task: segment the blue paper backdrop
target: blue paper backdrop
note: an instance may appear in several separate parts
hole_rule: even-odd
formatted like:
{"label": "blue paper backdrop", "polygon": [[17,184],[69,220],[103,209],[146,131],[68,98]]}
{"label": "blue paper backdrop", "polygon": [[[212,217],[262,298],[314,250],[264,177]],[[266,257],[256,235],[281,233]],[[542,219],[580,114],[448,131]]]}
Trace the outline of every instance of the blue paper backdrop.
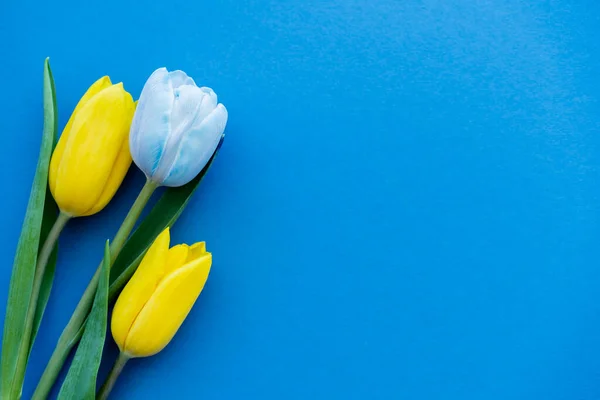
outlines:
{"label": "blue paper backdrop", "polygon": [[[185,70],[201,84],[213,87],[230,112],[226,142],[213,168],[173,232],[173,242],[206,240],[215,260],[206,289],[173,342],[157,357],[131,362],[115,389],[114,399],[499,399],[590,400],[600,398],[600,217],[599,125],[600,5],[596,1],[536,0],[378,0],[66,1],[5,1],[0,5],[1,157],[0,303],[3,316],[11,265],[34,171],[42,125],[41,98],[43,58],[50,55],[56,81],[62,128],[87,85],[106,73],[137,97],[147,76],[158,66]],[[63,237],[55,287],[29,367],[24,397],[28,399],[57,338],[100,258],[104,239],[112,237],[142,183],[142,174],[133,167],[124,187],[103,213],[71,223]],[[107,361],[114,359],[115,347],[109,338]]]}

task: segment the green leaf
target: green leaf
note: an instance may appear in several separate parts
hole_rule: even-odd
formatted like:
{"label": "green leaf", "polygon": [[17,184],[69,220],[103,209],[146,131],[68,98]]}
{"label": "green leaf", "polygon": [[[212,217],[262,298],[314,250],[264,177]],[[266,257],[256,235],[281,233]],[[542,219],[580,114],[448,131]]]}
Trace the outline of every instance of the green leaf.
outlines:
{"label": "green leaf", "polygon": [[[57,259],[58,249],[58,241],[49,259],[46,268],[43,278],[35,314],[30,346],[30,352],[37,335],[49,298],[53,282]],[[49,188],[47,188],[44,212],[42,219],[40,242],[40,251],[47,238],[58,216],[58,207],[51,193]],[[54,105],[53,109],[54,113],[54,134],[52,148],[52,152],[56,146],[58,138],[58,110],[56,104],[56,93],[53,79],[51,79],[52,87],[52,101]],[[51,77],[51,71],[49,71]]]}
{"label": "green leaf", "polygon": [[[58,248],[58,244],[56,244],[51,254],[44,272],[35,314],[30,346],[30,352],[34,342],[42,320],[45,309],[49,299],[54,277],[57,259]],[[40,250],[58,216],[58,208],[51,194],[49,188],[46,194],[46,198],[42,223],[40,242]]]}
{"label": "green leaf", "polygon": [[44,105],[44,126],[38,162],[22,229],[13,265],[4,324],[4,331],[2,345],[0,388],[0,398],[9,399],[14,380],[20,380],[16,384],[20,386],[23,379],[15,376],[16,365],[18,360],[19,344],[25,328],[25,320],[32,288],[40,240],[46,195],[49,164],[57,129],[55,91],[54,83],[48,59],[46,59],[44,69],[43,101]]}
{"label": "green leaf", "polygon": [[211,166],[224,140],[223,136],[210,160],[200,173],[191,181],[184,186],[167,189],[148,215],[129,238],[111,268],[111,283],[109,291],[109,301],[114,300],[133,274],[144,255],[155,239],[164,229],[173,225],[181,214],[199,184]]}
{"label": "green leaf", "polygon": [[110,250],[108,241],[106,241],[102,270],[93,305],[86,324],[84,332],[70,368],[58,396],[58,400],[94,400],[96,393],[96,379],[102,356],[107,328],[109,275],[110,271]]}

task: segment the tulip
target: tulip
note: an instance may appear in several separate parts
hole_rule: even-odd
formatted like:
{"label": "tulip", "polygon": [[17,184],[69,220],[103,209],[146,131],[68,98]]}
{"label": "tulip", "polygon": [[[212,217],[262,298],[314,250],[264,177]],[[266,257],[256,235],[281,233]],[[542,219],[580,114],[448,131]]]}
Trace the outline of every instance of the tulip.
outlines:
{"label": "tulip", "polygon": [[120,350],[130,357],[144,357],[154,355],[163,349],[171,340],[186,317],[203,288],[209,273],[212,257],[206,250],[204,241],[190,246],[183,244],[169,248],[170,235],[168,228],[159,235],[150,248],[133,276],[121,293],[114,307],[111,325],[112,334]]}
{"label": "tulip", "polygon": [[161,351],[172,339],[187,316],[204,286],[211,267],[212,255],[206,251],[205,242],[200,242],[190,246],[182,244],[169,248],[170,237],[169,228],[166,228],[155,240],[142,260],[138,268],[119,296],[114,307],[111,323],[111,331],[114,339],[120,350],[120,354],[104,385],[99,392],[98,399],[102,400],[107,397],[126,363],[130,358],[151,356]]}
{"label": "tulip", "polygon": [[180,70],[168,72],[166,68],[160,68],[151,75],[143,88],[133,120],[130,133],[130,147],[133,160],[149,179],[158,185],[175,187],[184,185],[195,177],[207,163],[214,152],[222,136],[228,117],[226,108],[221,104],[217,104],[217,96],[211,88],[196,86],[195,81]]}
{"label": "tulip", "polygon": [[50,189],[62,213],[74,217],[92,215],[103,209],[112,198],[120,185],[131,163],[129,148],[128,134],[135,108],[131,95],[125,91],[121,83],[113,85],[106,75],[94,83],[80,100],[64,129],[52,156],[49,172],[49,183]]}

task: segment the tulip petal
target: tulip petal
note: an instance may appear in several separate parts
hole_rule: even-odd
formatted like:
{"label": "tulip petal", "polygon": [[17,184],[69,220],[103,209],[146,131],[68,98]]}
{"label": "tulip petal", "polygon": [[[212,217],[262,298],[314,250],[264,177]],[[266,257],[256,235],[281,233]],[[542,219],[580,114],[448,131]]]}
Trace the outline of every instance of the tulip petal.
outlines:
{"label": "tulip petal", "polygon": [[189,262],[201,257],[202,256],[207,253],[206,252],[206,246],[205,242],[199,242],[189,247],[188,257],[186,261]]}
{"label": "tulip petal", "polygon": [[56,187],[56,179],[58,168],[62,159],[66,144],[67,143],[73,122],[76,115],[88,101],[101,91],[113,85],[112,84],[108,76],[104,76],[91,85],[79,101],[76,107],[70,117],[62,133],[53,153],[49,170],[49,185],[52,192],[54,194]]}
{"label": "tulip petal", "polygon": [[163,181],[171,169],[178,152],[183,135],[187,133],[199,118],[205,118],[198,113],[205,99],[210,96],[206,92],[194,86],[182,86],[174,90],[174,98],[171,116],[171,130],[166,142],[162,156],[158,168],[154,171],[153,178],[159,182]]}
{"label": "tulip petal", "polygon": [[[129,140],[126,135],[121,146],[121,150],[118,154],[103,191],[100,197],[94,206],[82,216],[92,215],[103,209],[110,201],[120,186],[130,167],[132,160],[129,145]],[[128,97],[129,115],[127,120],[131,122],[135,108],[134,103],[130,95]],[[127,126],[127,133],[129,130],[129,126]]]}
{"label": "tulip petal", "polygon": [[203,120],[217,107],[218,99],[216,94],[211,88],[207,87],[202,87],[198,89],[205,94],[202,100],[202,103],[199,108],[196,120],[196,124],[199,125],[199,122]]}
{"label": "tulip petal", "polygon": [[206,164],[214,152],[224,131],[228,116],[226,108],[220,103],[199,125],[192,127],[190,131],[186,132],[181,141],[177,155],[163,185],[174,187],[180,186],[188,182],[195,177]]}
{"label": "tulip petal", "polygon": [[111,325],[111,330],[115,341],[121,350],[123,350],[126,338],[135,319],[144,306],[152,296],[158,284],[164,275],[164,270],[169,250],[170,233],[167,227],[156,239],[144,257],[137,270],[121,293],[114,307]]}
{"label": "tulip petal", "polygon": [[56,174],[55,186],[53,194],[56,201],[62,211],[73,216],[87,215],[102,195],[118,156],[122,148],[122,143],[126,140],[131,117],[131,97],[123,88],[121,83],[102,90],[91,99],[76,113]]}
{"label": "tulip petal", "polygon": [[173,136],[180,137],[182,133],[188,130],[195,124],[207,117],[217,104],[217,98],[215,93],[209,88],[198,88],[194,86],[183,86],[175,89],[175,96],[171,118],[171,132]]}
{"label": "tulip petal", "polygon": [[168,253],[164,271],[165,274],[163,278],[186,263],[188,258],[189,248],[186,244],[180,244],[170,248]]}
{"label": "tulip petal", "polygon": [[178,70],[176,70],[168,73],[171,80],[174,89],[184,85],[196,86],[196,85],[193,79],[187,75],[184,71]]}
{"label": "tulip petal", "polygon": [[148,177],[152,177],[159,165],[165,147],[166,141],[170,134],[171,127],[170,120],[173,103],[173,89],[169,75],[166,68],[159,68],[150,76],[141,93],[131,127],[130,134],[130,148],[132,157],[136,164]]}
{"label": "tulip petal", "polygon": [[126,340],[123,351],[131,357],[146,357],[157,353],[169,343],[185,319],[203,288],[208,277],[212,260],[211,254],[207,252],[204,256],[185,265],[167,276],[159,285],[150,299],[142,309],[132,325]]}

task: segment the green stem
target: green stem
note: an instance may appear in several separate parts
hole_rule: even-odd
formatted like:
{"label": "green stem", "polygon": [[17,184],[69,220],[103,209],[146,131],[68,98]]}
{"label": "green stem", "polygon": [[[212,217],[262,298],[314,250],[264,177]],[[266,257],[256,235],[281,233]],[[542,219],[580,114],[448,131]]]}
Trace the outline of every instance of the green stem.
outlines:
{"label": "green stem", "polygon": [[123,369],[129,359],[129,358],[124,352],[120,352],[118,357],[113,366],[108,376],[100,390],[95,400],[106,400],[108,397],[116,382],[116,381]]}
{"label": "green stem", "polygon": [[[31,400],[39,400],[46,399],[70,351],[79,340],[83,332],[83,327],[93,301],[101,272],[102,263],[101,262],[80,300],[67,325],[64,329],[60,337],[53,353],[44,371],[36,389]],[[121,250],[125,242],[132,230],[144,207],[157,187],[156,184],[148,180],[142,189],[114,238],[111,242],[110,249],[111,258],[110,262],[111,266]]]}
{"label": "green stem", "polygon": [[52,252],[60,234],[69,220],[70,216],[61,212],[58,216],[47,237],[39,253],[30,297],[25,320],[25,325],[23,334],[20,340],[19,347],[15,369],[15,373],[11,389],[11,398],[18,399],[21,393],[26,367],[31,345],[31,340],[36,310],[45,271]]}

